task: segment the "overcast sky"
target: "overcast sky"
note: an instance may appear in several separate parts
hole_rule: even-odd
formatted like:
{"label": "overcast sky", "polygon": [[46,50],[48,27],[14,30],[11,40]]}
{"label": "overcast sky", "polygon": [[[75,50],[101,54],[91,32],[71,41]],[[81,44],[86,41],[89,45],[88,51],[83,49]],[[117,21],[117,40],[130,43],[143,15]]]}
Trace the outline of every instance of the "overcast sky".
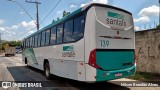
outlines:
{"label": "overcast sky", "polygon": [[[155,27],[156,24],[158,24],[158,17],[159,13],[158,0],[37,0],[42,3],[39,6],[39,12],[40,24],[40,28],[42,28],[51,23],[54,18],[56,20],[57,17],[62,17],[62,13],[64,9],[65,10],[71,12],[72,12],[83,6],[88,3],[93,2],[95,2],[107,4],[122,8],[132,13],[133,15],[135,25],[135,29],[138,30],[142,30]],[[34,21],[33,20],[36,20],[36,11],[35,4],[30,4],[25,2],[25,0],[16,0],[17,2],[23,6],[23,7],[28,13],[32,18],[33,19],[31,19],[21,7],[17,3],[5,0],[1,0],[0,5],[0,13],[1,11],[0,18],[0,33],[2,33],[2,39],[9,40],[20,40],[24,38],[30,34],[36,31],[36,26]],[[34,0],[27,0],[30,1],[36,1]]]}

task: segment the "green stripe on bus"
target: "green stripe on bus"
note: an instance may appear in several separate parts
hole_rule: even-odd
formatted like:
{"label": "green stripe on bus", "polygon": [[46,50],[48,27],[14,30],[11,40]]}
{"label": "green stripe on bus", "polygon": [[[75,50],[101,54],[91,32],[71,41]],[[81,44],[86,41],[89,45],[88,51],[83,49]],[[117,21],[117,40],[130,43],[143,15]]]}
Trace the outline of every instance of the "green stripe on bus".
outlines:
{"label": "green stripe on bus", "polygon": [[114,12],[107,12],[108,16],[111,17],[119,19],[123,19],[124,17],[125,16]]}
{"label": "green stripe on bus", "polygon": [[[130,67],[130,65],[134,60],[134,51],[97,51],[96,54],[96,63],[102,68],[106,70],[113,70],[117,69],[115,70],[122,68],[126,68]],[[124,63],[130,63],[126,65],[121,65]]]}
{"label": "green stripe on bus", "polygon": [[37,60],[35,56],[35,54],[33,48],[27,48],[25,51],[25,57],[30,58],[31,58],[34,64],[38,64]]}
{"label": "green stripe on bus", "polygon": [[[125,69],[121,70],[108,71],[104,71],[99,69],[96,70],[96,82],[105,81],[117,79],[122,78],[128,77],[134,75],[134,74],[136,70],[136,66],[135,65],[130,68]],[[119,73],[122,73],[122,76],[119,76],[117,77],[114,75]]]}
{"label": "green stripe on bus", "polygon": [[[99,66],[104,70],[101,70],[97,69],[96,77],[97,75],[96,81],[100,81],[107,80],[115,79],[117,77],[113,76],[120,71],[118,70],[121,69],[120,73],[121,71],[123,75],[123,76],[117,78],[120,78],[132,75],[132,73],[133,75],[135,70],[131,73],[124,72],[126,70],[131,67],[131,64],[134,60],[134,51],[97,51],[96,54],[96,62],[98,66]],[[104,73],[105,74],[107,74],[109,72],[110,72],[113,71],[110,75],[107,76],[109,77],[105,77]],[[127,65],[122,65],[125,63]]]}

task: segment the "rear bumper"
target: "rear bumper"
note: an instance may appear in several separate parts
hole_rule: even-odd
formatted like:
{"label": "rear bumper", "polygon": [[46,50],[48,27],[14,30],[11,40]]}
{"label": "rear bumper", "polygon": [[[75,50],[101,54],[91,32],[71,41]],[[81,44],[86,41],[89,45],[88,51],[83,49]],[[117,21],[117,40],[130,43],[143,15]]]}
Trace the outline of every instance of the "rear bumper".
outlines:
{"label": "rear bumper", "polygon": [[[96,77],[96,82],[102,81],[106,81],[116,79],[122,78],[134,75],[136,70],[136,63],[135,65],[129,68],[120,70],[109,71],[105,71],[97,69],[97,71],[96,74],[97,72]],[[123,74],[119,76],[115,76],[115,74]]]}

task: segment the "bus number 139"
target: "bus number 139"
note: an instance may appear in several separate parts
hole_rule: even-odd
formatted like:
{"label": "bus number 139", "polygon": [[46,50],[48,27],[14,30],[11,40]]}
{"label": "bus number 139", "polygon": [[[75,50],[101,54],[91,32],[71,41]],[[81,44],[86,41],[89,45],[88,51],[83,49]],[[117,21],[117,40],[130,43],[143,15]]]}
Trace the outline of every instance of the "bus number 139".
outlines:
{"label": "bus number 139", "polygon": [[100,40],[101,44],[101,47],[108,47],[109,45],[109,41],[107,40]]}

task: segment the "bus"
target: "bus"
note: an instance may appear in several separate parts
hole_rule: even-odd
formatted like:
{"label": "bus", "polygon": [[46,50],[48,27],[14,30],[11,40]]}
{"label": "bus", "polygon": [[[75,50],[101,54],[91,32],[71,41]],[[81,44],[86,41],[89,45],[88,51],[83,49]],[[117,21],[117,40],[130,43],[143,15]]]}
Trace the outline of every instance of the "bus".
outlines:
{"label": "bus", "polygon": [[136,70],[135,55],[135,35],[132,14],[129,12],[120,8],[104,4],[93,3],[85,6],[75,11],[61,19],[57,21],[53,22],[49,25],[38,31],[30,35],[23,40],[23,52],[22,57],[24,62],[26,66],[30,66],[44,71],[44,73],[47,79],[51,79],[51,75],[55,75],[61,77],[84,82],[98,82],[112,80],[121,78],[128,77],[134,74]]}

